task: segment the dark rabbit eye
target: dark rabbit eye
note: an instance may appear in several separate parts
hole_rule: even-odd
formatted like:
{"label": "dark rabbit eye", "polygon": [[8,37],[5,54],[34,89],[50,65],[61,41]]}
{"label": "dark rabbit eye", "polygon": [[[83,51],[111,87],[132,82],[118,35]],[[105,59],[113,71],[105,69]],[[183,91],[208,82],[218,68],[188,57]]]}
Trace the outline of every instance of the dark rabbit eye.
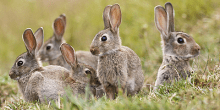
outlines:
{"label": "dark rabbit eye", "polygon": [[86,70],[85,73],[87,74],[91,74],[90,70]]}
{"label": "dark rabbit eye", "polygon": [[104,41],[108,40],[107,39],[107,36],[102,36],[101,40]]}
{"label": "dark rabbit eye", "polygon": [[51,48],[52,47],[48,45],[46,48],[46,50],[50,50]]}
{"label": "dark rabbit eye", "polygon": [[23,61],[18,61],[17,64],[17,66],[19,66],[23,65]]}
{"label": "dark rabbit eye", "polygon": [[179,38],[177,39],[178,43],[182,44],[183,42],[184,44],[184,39],[183,38]]}

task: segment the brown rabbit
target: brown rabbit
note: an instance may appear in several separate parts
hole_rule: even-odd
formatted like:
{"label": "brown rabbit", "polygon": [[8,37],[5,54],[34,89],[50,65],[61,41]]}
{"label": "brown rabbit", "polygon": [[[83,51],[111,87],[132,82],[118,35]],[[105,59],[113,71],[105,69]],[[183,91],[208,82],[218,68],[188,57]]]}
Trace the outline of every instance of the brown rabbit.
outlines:
{"label": "brown rabbit", "polygon": [[[62,43],[65,43],[65,41],[63,37],[65,31],[66,23],[66,18],[65,14],[63,14],[59,16],[61,17],[56,18],[53,25],[54,34],[53,35],[50,39],[46,41],[39,53],[39,56],[42,61],[47,62],[45,61],[49,62],[50,65],[59,65],[64,67],[70,70],[71,70],[71,68],[65,61],[62,56],[59,48]],[[85,51],[77,51],[76,54],[79,62],[89,65],[95,69],[96,71],[97,66],[98,58],[90,53],[91,52]]]}
{"label": "brown rabbit", "polygon": [[187,79],[185,78],[191,79],[190,78],[192,71],[191,67],[189,63],[190,58],[193,58],[199,55],[200,51],[200,47],[194,40],[191,36],[186,33],[182,32],[176,32],[174,29],[174,12],[173,7],[171,3],[167,2],[164,9],[162,6],[156,6],[155,9],[155,23],[158,30],[160,31],[162,40],[163,60],[162,64],[159,69],[158,72],[157,79],[155,85],[155,89],[157,89],[159,85],[163,85],[166,81],[166,83],[170,83],[176,80],[177,81],[180,79]]}
{"label": "brown rabbit", "polygon": [[125,46],[121,46],[121,40],[119,36],[119,27],[121,23],[121,12],[120,7],[117,3],[112,6],[106,6],[103,13],[104,26],[105,26],[104,30],[100,31],[94,38],[91,44],[90,49],[91,53],[94,55],[98,55],[98,63],[97,74],[100,81],[104,88],[104,90],[108,98],[113,99],[115,99],[115,95],[117,95],[118,91],[118,86],[122,87],[124,94],[127,90],[127,95],[133,95],[139,92],[141,89],[143,85],[144,81],[144,77],[141,65],[141,62],[137,54],[131,49]]}
{"label": "brown rabbit", "polygon": [[[41,66],[41,62],[39,60],[36,56],[37,53],[41,47],[43,43],[43,30],[44,29],[40,28],[34,33],[36,34],[33,34],[31,29],[27,29],[24,31],[23,38],[27,51],[19,56],[16,60],[14,64],[9,73],[9,76],[13,79],[18,81],[18,85],[25,100],[30,102],[37,101],[41,102],[42,103],[46,101],[48,102],[52,100],[57,100],[58,98],[59,93],[62,97],[65,93],[64,89],[68,86],[72,87],[73,92],[75,95],[84,93],[84,89],[86,85],[88,80],[84,80],[86,76],[78,76],[73,79],[70,74],[70,71],[63,67],[59,66],[52,65],[44,67]],[[95,70],[90,67],[86,68],[74,68],[75,74],[80,73],[80,74],[91,73],[91,78],[96,77],[94,76]],[[82,89],[82,84],[84,84],[84,86]],[[91,85],[94,85],[92,81]]]}
{"label": "brown rabbit", "polygon": [[[19,56],[16,60],[12,68],[11,69],[9,74],[11,78],[16,80],[18,81],[18,85],[25,100],[28,101],[35,101],[44,102],[45,97],[47,101],[52,100],[56,100],[58,97],[58,93],[63,94],[64,92],[64,82],[60,80],[62,79],[66,79],[69,75],[69,71],[66,69],[62,67],[58,66],[51,66],[43,67],[41,66],[41,62],[36,58],[36,54],[42,45],[43,43],[43,30],[44,29],[40,28],[33,34],[31,29],[27,29],[24,31],[23,38],[27,51]],[[36,40],[34,36],[34,35],[36,35]]]}
{"label": "brown rabbit", "polygon": [[[81,93],[85,93],[85,88],[88,83],[90,84],[90,89],[95,97],[96,93],[96,88],[101,85],[96,74],[96,72],[93,68],[88,65],[82,64],[84,63],[79,63],[75,52],[73,48],[68,44],[67,43],[63,43],[60,47],[61,52],[63,56],[63,57],[67,63],[71,66],[71,77],[78,83],[73,83],[74,86],[73,87],[72,85],[73,89],[77,88],[78,93],[83,94]],[[82,71],[83,70],[85,71]]]}

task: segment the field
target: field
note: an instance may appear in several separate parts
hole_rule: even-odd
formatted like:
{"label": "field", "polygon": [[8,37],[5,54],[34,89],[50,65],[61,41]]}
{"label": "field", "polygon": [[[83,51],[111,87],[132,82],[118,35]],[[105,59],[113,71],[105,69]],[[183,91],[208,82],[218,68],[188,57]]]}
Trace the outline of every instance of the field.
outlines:
{"label": "field", "polygon": [[[153,93],[152,89],[156,79],[157,71],[162,61],[161,39],[159,31],[156,28],[154,21],[154,7],[158,5],[163,5],[168,1],[162,0],[125,0],[93,0],[50,0],[46,1],[42,0],[25,0],[21,1],[15,0],[2,0],[0,3],[0,14],[1,12],[0,27],[0,108],[3,109],[85,109],[158,109],[166,110],[175,109],[199,109],[220,109],[220,67],[219,63],[220,55],[220,0],[183,0],[185,1],[170,0],[175,10],[175,28],[176,30],[185,32],[192,36],[196,42],[200,45],[201,49],[200,55],[190,61],[191,65],[195,72],[192,76],[191,83],[184,81],[177,82],[165,87],[161,87],[159,91]],[[70,102],[61,97],[61,103],[53,103],[49,105],[36,103],[28,103],[23,100],[17,86],[17,82],[9,78],[8,73],[14,62],[17,56],[26,51],[23,41],[21,36],[26,28],[31,28],[34,32],[40,27],[44,27],[44,35],[45,41],[53,35],[52,23],[60,14],[65,13],[67,18],[67,26],[64,36],[67,42],[74,47],[75,50],[88,50],[93,38],[98,32],[104,28],[102,17],[102,13],[106,5],[112,5],[118,2],[122,11],[122,22],[120,26],[120,36],[122,40],[122,44],[131,48],[138,54],[141,59],[145,78],[144,88],[140,93],[133,97],[127,97],[120,93],[116,100],[108,100],[105,96],[100,99],[93,98],[89,100],[85,97],[75,97],[71,95]]]}

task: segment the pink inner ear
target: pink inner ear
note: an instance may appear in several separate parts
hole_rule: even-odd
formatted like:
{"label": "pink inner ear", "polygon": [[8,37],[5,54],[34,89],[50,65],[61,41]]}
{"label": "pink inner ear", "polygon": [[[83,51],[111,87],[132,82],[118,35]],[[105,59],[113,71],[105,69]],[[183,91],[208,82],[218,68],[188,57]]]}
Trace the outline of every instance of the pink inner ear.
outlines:
{"label": "pink inner ear", "polygon": [[55,21],[54,25],[55,33],[59,36],[63,36],[64,31],[65,27],[64,20],[63,22],[62,18],[57,18]]}
{"label": "pink inner ear", "polygon": [[72,50],[68,50],[67,52],[66,50],[66,56],[68,60],[72,63],[76,60],[74,60],[74,55],[72,54],[75,54],[70,51]]}
{"label": "pink inner ear", "polygon": [[36,46],[36,42],[34,38],[33,34],[31,30],[27,30],[24,35],[25,39],[24,38],[27,48],[30,50],[28,51],[32,51]]}
{"label": "pink inner ear", "polygon": [[75,64],[75,55],[74,51],[71,46],[67,45],[68,44],[64,44],[62,45],[63,49],[62,47],[64,55],[64,56],[66,60],[69,64]]}
{"label": "pink inner ear", "polygon": [[117,5],[113,5],[110,11],[110,18],[112,26],[115,30],[116,26],[118,28],[121,22],[121,14],[120,7]]}
{"label": "pink inner ear", "polygon": [[160,14],[159,16],[162,16],[158,18],[160,19],[158,20],[160,24],[161,28],[163,28],[163,30],[168,30],[166,29],[167,27],[167,19],[166,15],[165,15],[161,13]]}
{"label": "pink inner ear", "polygon": [[160,8],[157,8],[156,16],[157,22],[160,24],[158,24],[160,29],[158,30],[165,32],[167,32],[167,15],[164,9]]}

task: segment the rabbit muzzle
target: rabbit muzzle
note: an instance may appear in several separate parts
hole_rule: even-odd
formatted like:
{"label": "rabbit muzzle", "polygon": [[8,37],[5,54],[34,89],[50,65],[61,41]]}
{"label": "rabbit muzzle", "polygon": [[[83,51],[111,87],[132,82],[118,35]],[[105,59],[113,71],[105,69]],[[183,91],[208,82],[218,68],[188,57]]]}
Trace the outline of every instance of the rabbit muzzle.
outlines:
{"label": "rabbit muzzle", "polygon": [[17,72],[11,71],[9,73],[10,78],[16,80],[18,79],[18,77],[16,73]]}
{"label": "rabbit muzzle", "polygon": [[91,46],[90,51],[93,55],[99,55],[100,53],[99,48],[97,47],[92,47]]}
{"label": "rabbit muzzle", "polygon": [[194,56],[198,56],[200,52],[201,48],[197,43],[196,43],[191,51],[191,54]]}

